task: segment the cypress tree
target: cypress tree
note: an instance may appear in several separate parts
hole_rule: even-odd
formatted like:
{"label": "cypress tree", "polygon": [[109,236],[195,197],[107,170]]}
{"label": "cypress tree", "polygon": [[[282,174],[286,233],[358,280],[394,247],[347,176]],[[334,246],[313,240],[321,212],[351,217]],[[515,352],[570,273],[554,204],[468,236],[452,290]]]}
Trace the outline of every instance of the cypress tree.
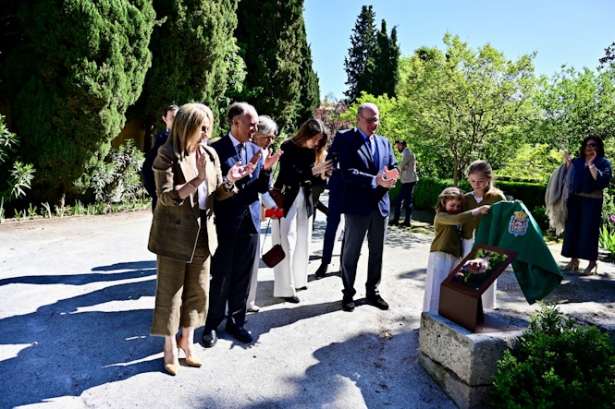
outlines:
{"label": "cypress tree", "polygon": [[361,78],[366,70],[369,57],[375,50],[377,46],[375,22],[375,13],[371,5],[369,6],[363,6],[353,29],[353,33],[350,38],[351,42],[351,46],[348,50],[349,53],[344,62],[347,75],[347,79],[346,84],[348,88],[345,94],[349,102],[354,102],[359,95],[362,88],[361,82],[366,80]]}
{"label": "cypress tree", "polygon": [[299,125],[314,116],[314,109],[319,106],[320,102],[319,85],[319,80],[317,75],[313,68],[313,63],[311,53],[311,49],[308,43],[303,18],[301,18],[301,24],[303,28],[300,34],[301,51],[300,84],[299,111],[299,119],[295,125]]}
{"label": "cypress tree", "polygon": [[398,65],[400,55],[399,48],[397,44],[397,32],[395,26],[388,37],[386,21],[383,19],[381,23],[381,29],[377,34],[377,45],[369,56],[367,62],[365,70],[360,78],[358,93],[364,91],[374,96],[380,96],[386,94],[390,97],[395,97],[395,88],[399,80]]}
{"label": "cypress tree", "polygon": [[259,114],[271,115],[281,129],[297,121],[299,100],[301,92],[301,72],[302,50],[300,38],[302,19],[303,0],[242,0],[239,4],[237,12],[238,24],[235,34],[239,45],[245,54],[244,58],[247,71],[244,91],[240,97],[255,106]]}
{"label": "cypress tree", "polygon": [[150,0],[110,0],[103,3],[83,0],[20,0],[17,13],[20,26],[25,40],[10,53],[5,68],[19,66],[17,59],[23,59],[21,65],[28,65],[27,76],[21,76],[12,106],[14,130],[22,137],[22,156],[26,162],[33,163],[37,170],[32,194],[41,200],[59,203],[67,192],[82,192],[88,181],[81,181],[86,167],[103,159],[110,148],[110,141],[117,136],[124,125],[126,109],[135,101],[141,92],[146,72],[151,63],[151,54],[148,47],[155,20],[155,14]]}
{"label": "cypress tree", "polygon": [[[230,72],[235,66],[238,52],[233,34],[237,24],[236,12],[238,0],[154,0],[154,7],[161,25],[154,29],[150,48],[152,52],[152,66],[147,74],[143,93],[135,110],[144,110],[148,118],[147,130],[151,132],[152,119],[159,118],[162,107],[173,103],[179,105],[195,101],[203,102],[211,107],[218,121],[228,105],[224,98],[228,84],[234,77]],[[151,138],[146,137],[146,144]]]}

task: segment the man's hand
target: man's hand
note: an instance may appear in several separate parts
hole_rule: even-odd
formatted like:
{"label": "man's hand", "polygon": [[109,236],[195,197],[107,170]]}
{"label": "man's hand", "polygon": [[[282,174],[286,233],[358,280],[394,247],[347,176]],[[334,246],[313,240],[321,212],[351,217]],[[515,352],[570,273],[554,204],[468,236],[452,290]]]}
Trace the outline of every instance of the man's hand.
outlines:
{"label": "man's hand", "polygon": [[238,162],[229,169],[227,176],[227,180],[232,183],[245,177],[253,173],[256,168],[255,164],[249,163],[246,165],[242,165],[241,162]]}
{"label": "man's hand", "polygon": [[390,171],[389,172],[387,168],[385,165],[384,170],[384,171],[376,176],[376,184],[379,186],[389,189],[394,187],[396,183],[397,179],[398,178],[387,178],[387,176],[386,176]]}

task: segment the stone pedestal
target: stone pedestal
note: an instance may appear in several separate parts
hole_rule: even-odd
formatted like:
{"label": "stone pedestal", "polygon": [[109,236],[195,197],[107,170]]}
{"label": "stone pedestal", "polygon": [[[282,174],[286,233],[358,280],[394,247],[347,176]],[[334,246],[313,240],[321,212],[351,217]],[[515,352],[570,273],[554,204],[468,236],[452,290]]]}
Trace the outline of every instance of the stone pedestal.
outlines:
{"label": "stone pedestal", "polygon": [[497,371],[497,361],[504,357],[504,350],[516,348],[520,343],[521,330],[515,331],[484,333],[476,334],[435,313],[422,313],[419,337],[420,349],[419,362],[422,366],[450,398],[461,408],[488,408],[493,374]]}

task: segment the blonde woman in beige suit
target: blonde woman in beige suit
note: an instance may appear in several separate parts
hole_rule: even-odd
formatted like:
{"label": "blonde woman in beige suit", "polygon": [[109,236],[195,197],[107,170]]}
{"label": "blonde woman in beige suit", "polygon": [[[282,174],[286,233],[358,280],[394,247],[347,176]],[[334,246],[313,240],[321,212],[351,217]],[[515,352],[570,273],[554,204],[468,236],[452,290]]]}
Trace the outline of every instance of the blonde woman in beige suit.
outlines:
{"label": "blonde woman in beige suit", "polygon": [[[204,143],[211,135],[213,123],[213,112],[204,104],[192,103],[181,107],[178,111],[167,143],[159,148],[153,167],[158,203],[155,209],[149,240],[148,249],[157,254],[157,283],[154,312],[151,335],[165,337],[164,352],[164,369],[175,376],[179,370],[178,347],[184,351],[187,365],[197,367],[203,365],[193,349],[194,328],[203,325],[207,314],[211,255],[217,249],[217,238],[213,218],[214,201],[226,199],[235,193],[234,181],[246,176],[253,170],[254,165],[237,165],[231,168],[225,180],[222,176],[218,155]],[[181,336],[175,337],[181,327]]]}

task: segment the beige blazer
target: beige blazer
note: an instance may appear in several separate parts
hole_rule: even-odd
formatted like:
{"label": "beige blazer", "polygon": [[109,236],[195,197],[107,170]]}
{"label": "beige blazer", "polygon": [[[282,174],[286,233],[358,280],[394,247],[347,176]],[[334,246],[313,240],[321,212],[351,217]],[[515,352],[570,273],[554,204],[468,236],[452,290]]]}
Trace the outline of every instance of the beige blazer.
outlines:
{"label": "beige blazer", "polygon": [[416,171],[416,160],[415,155],[410,149],[406,147],[402,153],[402,159],[398,169],[401,169],[401,179],[400,177],[402,183],[409,183],[418,181],[418,177]]}
{"label": "beige blazer", "polygon": [[209,254],[213,254],[218,246],[214,221],[214,214],[213,209],[215,200],[223,200],[233,195],[236,191],[226,192],[223,188],[223,180],[218,155],[211,147],[200,147],[202,154],[207,154],[209,159],[206,166],[207,199],[205,212],[206,218],[202,219],[197,195],[198,191],[181,200],[175,187],[184,184],[197,176],[196,171],[190,163],[175,151],[172,143],[167,143],[160,148],[153,164],[154,176],[158,201],[154,214],[149,238],[148,249],[156,254],[181,261],[191,262],[201,227],[207,230]]}

